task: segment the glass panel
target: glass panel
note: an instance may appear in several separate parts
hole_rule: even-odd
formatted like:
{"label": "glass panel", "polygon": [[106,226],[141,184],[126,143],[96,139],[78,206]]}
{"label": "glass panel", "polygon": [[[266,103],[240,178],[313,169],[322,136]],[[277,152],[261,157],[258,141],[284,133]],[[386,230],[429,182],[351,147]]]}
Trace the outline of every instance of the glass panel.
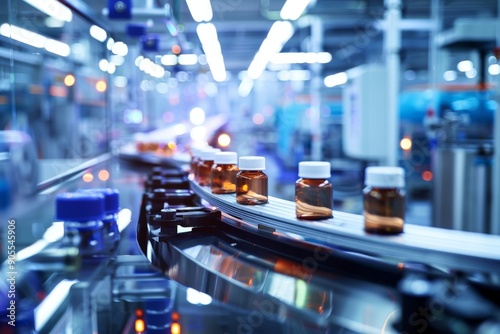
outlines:
{"label": "glass panel", "polygon": [[[108,151],[109,114],[107,99],[107,87],[108,73],[100,70],[99,60],[107,57],[106,38],[102,42],[90,36],[91,23],[76,12],[57,1],[8,0],[0,2],[0,132],[11,131],[20,131],[32,138],[15,145],[3,135],[1,152],[8,152],[4,160],[13,160],[13,146],[30,147],[25,149],[32,154],[23,154],[22,161],[13,161],[5,163],[0,174],[5,175],[20,173],[9,169],[9,165],[17,166],[25,161],[34,168],[33,172],[24,174],[24,178],[34,178],[32,185],[65,171],[76,165],[68,160],[53,166],[53,159],[86,159],[97,156]],[[20,188],[15,177],[9,188]]]}

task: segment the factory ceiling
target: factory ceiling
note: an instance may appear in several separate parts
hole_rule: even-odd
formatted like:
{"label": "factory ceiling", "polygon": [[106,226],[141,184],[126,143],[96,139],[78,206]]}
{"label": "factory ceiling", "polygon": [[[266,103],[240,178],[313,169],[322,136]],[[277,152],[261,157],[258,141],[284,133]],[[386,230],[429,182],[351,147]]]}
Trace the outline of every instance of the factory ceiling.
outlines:
{"label": "factory ceiling", "polygon": [[[383,61],[383,56],[385,23],[384,18],[384,0],[312,0],[300,18],[292,22],[294,29],[293,35],[283,44],[282,52],[326,51],[332,55],[332,60],[321,66],[322,74],[333,74],[365,63]],[[179,44],[186,53],[203,53],[202,47],[196,31],[198,24],[193,18],[185,0],[131,0],[132,16],[128,19],[109,19],[108,3],[114,1],[92,0],[61,0],[60,2],[81,10],[91,19],[104,26],[116,40],[122,40],[129,44],[140,43],[140,37],[131,37],[127,30],[130,25],[145,26],[145,33],[159,36],[159,54],[170,54],[172,45]],[[434,44],[434,37],[441,32],[452,28],[457,18],[492,19],[498,17],[498,0],[402,0],[402,19],[400,27],[402,31],[401,56],[401,69],[426,72],[429,68],[430,50]],[[213,13],[211,21],[216,28],[226,70],[235,73],[247,70],[274,22],[280,19],[280,12],[286,0],[210,0]],[[172,36],[167,29],[167,22],[173,23],[180,33],[176,37]],[[462,56],[451,52],[451,61],[455,55],[458,62]],[[320,38],[312,32],[320,26]],[[307,68],[309,64],[298,64],[295,68]]]}

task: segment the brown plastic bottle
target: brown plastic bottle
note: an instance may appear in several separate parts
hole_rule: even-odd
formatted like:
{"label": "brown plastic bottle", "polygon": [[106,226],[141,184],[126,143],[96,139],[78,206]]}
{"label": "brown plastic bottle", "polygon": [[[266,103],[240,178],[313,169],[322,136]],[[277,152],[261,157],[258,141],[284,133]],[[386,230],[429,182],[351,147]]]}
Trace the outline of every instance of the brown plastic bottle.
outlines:
{"label": "brown plastic bottle", "polygon": [[227,194],[236,192],[236,176],[239,170],[237,164],[237,152],[216,152],[214,160],[214,165],[212,166],[211,183],[211,187],[212,193],[217,194]]}
{"label": "brown plastic bottle", "polygon": [[238,204],[253,205],[258,205],[268,203],[268,177],[263,171],[265,168],[265,158],[260,156],[246,156],[244,157],[240,157],[239,162],[239,171],[236,178],[236,200]]}
{"label": "brown plastic bottle", "polygon": [[385,234],[395,234],[402,233],[404,229],[405,199],[405,191],[404,170],[399,167],[368,167],[365,171],[365,183],[366,187],[363,191],[364,221],[365,231],[370,233]]}
{"label": "brown plastic bottle", "polygon": [[332,217],[333,189],[332,185],[328,180],[331,175],[331,166],[329,162],[315,161],[305,161],[299,163],[299,167],[298,174],[300,178],[296,181],[295,186],[296,218],[306,220],[312,220],[327,219]]}

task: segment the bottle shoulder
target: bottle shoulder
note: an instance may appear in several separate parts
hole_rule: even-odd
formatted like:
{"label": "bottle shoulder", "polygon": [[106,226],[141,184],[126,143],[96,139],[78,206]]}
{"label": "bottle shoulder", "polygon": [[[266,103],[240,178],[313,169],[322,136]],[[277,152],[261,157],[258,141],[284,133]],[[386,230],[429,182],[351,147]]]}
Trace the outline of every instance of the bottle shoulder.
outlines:
{"label": "bottle shoulder", "polygon": [[318,187],[331,188],[332,184],[326,179],[319,179],[303,178],[299,178],[296,182],[297,187],[298,186],[311,187]]}
{"label": "bottle shoulder", "polygon": [[404,188],[381,188],[369,186],[368,186],[363,189],[363,194],[366,196],[370,196],[380,198],[384,197],[388,198],[399,197],[403,197],[406,195],[405,190]]}
{"label": "bottle shoulder", "polygon": [[218,164],[214,163],[212,166],[212,169],[218,171],[234,171],[236,172],[240,170],[236,164]]}
{"label": "bottle shoulder", "polygon": [[262,171],[257,171],[243,170],[239,170],[238,174],[237,175],[238,177],[253,178],[261,178],[266,179],[269,177]]}

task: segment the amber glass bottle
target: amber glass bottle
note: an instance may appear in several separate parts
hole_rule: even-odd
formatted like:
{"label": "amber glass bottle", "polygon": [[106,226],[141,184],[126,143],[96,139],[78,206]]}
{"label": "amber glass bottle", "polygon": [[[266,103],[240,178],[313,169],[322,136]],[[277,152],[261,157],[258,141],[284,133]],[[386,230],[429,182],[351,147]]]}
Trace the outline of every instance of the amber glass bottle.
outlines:
{"label": "amber glass bottle", "polygon": [[239,168],[240,170],[237,175],[236,182],[236,200],[238,204],[255,205],[268,203],[268,177],[263,171],[265,168],[265,158],[260,156],[247,156],[239,158]]}
{"label": "amber glass bottle", "polygon": [[399,167],[384,167],[368,167],[365,172],[365,183],[366,187],[363,191],[364,207],[364,223],[366,232],[382,234],[397,234],[403,232],[404,224],[405,202],[405,189],[404,170]]}
{"label": "amber glass bottle", "polygon": [[217,194],[227,194],[236,192],[236,176],[239,170],[237,164],[237,152],[216,152],[214,160],[214,165],[212,166],[211,183],[211,187],[212,193]]}
{"label": "amber glass bottle", "polygon": [[202,148],[198,147],[192,147],[191,150],[190,170],[190,174],[192,174],[194,180],[198,180],[198,166],[200,159],[200,155]]}
{"label": "amber glass bottle", "polygon": [[200,152],[200,160],[198,163],[198,176],[197,181],[199,185],[204,186],[210,186],[211,180],[211,176],[212,168],[214,161],[215,155],[217,151],[212,148],[208,148],[210,149],[205,149]]}
{"label": "amber glass bottle", "polygon": [[331,175],[331,167],[330,162],[314,161],[299,162],[299,168],[298,173],[299,179],[295,182],[296,217],[300,219],[309,220],[327,219],[332,217],[333,189],[332,185],[328,180]]}

